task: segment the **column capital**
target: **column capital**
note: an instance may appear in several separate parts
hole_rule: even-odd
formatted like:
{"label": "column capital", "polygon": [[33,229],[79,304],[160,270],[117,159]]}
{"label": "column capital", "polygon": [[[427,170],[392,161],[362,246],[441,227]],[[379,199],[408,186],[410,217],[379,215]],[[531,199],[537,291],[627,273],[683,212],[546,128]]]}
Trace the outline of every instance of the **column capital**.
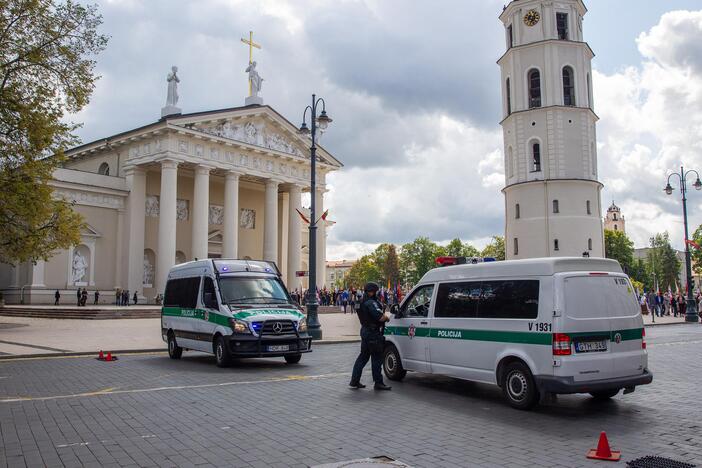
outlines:
{"label": "column capital", "polygon": [[227,170],[225,177],[228,180],[238,180],[243,174],[242,172],[234,170]]}
{"label": "column capital", "polygon": [[177,169],[181,161],[177,159],[166,157],[168,158],[161,158],[156,161],[160,164],[162,169]]}
{"label": "column capital", "polygon": [[142,166],[132,164],[128,164],[123,167],[123,170],[126,176],[138,175],[145,174],[146,172],[145,168]]}
{"label": "column capital", "polygon": [[286,185],[286,189],[287,188],[289,192],[301,193],[303,189],[303,185],[294,183],[291,183]]}
{"label": "column capital", "polygon": [[204,175],[209,175],[210,171],[217,169],[213,166],[208,165],[204,164],[197,164],[194,169],[195,174]]}
{"label": "column capital", "polygon": [[277,179],[270,178],[266,180],[265,184],[267,188],[279,188],[277,187],[283,182]]}

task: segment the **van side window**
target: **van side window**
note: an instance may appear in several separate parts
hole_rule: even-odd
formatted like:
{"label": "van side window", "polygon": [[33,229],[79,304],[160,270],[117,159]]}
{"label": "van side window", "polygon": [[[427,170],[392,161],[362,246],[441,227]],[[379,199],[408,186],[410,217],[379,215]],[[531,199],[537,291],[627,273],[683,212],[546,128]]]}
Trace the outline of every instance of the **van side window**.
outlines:
{"label": "van side window", "polygon": [[195,277],[193,278],[181,278],[168,281],[164,296],[164,306],[187,308],[195,308],[197,304],[197,299],[200,283],[200,277]]}
{"label": "van side window", "polygon": [[534,319],[538,317],[539,280],[504,280],[502,281],[488,281],[482,282],[480,297],[477,307],[477,318],[526,319]]}
{"label": "van side window", "polygon": [[214,285],[212,278],[208,277],[204,278],[203,288],[202,303],[207,306],[207,302],[205,299],[207,293],[211,294],[214,299],[213,299],[216,303],[216,295]]}
{"label": "van side window", "polygon": [[434,286],[432,285],[426,285],[416,290],[412,296],[403,305],[401,313],[401,317],[427,317],[430,309]]}
{"label": "van side window", "polygon": [[435,317],[455,318],[476,318],[477,306],[481,291],[480,282],[462,282],[460,283],[445,283],[440,285],[438,291],[437,302],[435,310]]}

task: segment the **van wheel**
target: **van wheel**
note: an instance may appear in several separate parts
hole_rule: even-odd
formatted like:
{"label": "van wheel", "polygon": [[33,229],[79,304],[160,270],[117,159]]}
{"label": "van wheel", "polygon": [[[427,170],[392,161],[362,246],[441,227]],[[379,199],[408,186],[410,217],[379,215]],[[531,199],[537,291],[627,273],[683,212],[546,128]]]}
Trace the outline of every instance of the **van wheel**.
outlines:
{"label": "van wheel", "polygon": [[168,335],[168,354],[171,359],[180,359],[183,352],[183,348],[177,345],[174,333],[171,331]]}
{"label": "van wheel", "polygon": [[502,387],[504,395],[510,405],[517,409],[526,410],[532,408],[538,401],[539,397],[539,393],[532,375],[527,366],[521,362],[512,362],[505,367],[504,374],[504,379],[502,383]]}
{"label": "van wheel", "polygon": [[398,350],[394,345],[388,345],[384,351],[383,362],[383,368],[386,375],[390,380],[397,381],[401,381],[406,375],[407,371],[403,368]]}
{"label": "van wheel", "polygon": [[231,355],[227,349],[223,336],[218,336],[215,341],[214,348],[214,352],[217,366],[222,368],[230,366],[232,361]]}
{"label": "van wheel", "polygon": [[590,392],[590,394],[595,400],[599,400],[602,401],[607,400],[615,396],[619,393],[620,389],[614,389],[610,390],[594,392]]}
{"label": "van wheel", "polygon": [[284,358],[287,364],[295,364],[300,362],[302,355],[300,354],[294,354],[292,355],[288,355],[284,356]]}

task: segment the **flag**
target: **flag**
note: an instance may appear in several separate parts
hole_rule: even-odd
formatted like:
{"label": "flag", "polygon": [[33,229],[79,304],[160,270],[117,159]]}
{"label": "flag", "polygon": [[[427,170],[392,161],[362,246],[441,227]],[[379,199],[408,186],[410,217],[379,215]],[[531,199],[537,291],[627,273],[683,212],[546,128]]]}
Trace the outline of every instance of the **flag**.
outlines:
{"label": "flag", "polygon": [[329,210],[327,210],[329,209],[325,210],[321,217],[321,220],[326,220],[326,219],[328,215]]}
{"label": "flag", "polygon": [[297,212],[305,223],[310,224],[310,222],[308,218],[298,209],[296,209]]}
{"label": "flag", "polygon": [[689,239],[685,241],[688,245],[698,250],[702,249],[702,246],[701,246],[693,240],[689,240]]}

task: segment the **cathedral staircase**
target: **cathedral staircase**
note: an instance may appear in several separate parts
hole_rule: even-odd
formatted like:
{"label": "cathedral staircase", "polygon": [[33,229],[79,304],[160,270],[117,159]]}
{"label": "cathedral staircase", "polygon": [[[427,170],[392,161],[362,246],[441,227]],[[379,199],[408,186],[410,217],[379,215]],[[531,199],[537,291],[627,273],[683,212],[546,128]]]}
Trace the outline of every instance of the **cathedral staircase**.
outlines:
{"label": "cathedral staircase", "polygon": [[140,306],[118,307],[115,306],[103,307],[38,306],[31,306],[7,305],[0,308],[0,316],[31,318],[70,319],[104,320],[111,319],[127,319],[160,318],[160,306]]}

